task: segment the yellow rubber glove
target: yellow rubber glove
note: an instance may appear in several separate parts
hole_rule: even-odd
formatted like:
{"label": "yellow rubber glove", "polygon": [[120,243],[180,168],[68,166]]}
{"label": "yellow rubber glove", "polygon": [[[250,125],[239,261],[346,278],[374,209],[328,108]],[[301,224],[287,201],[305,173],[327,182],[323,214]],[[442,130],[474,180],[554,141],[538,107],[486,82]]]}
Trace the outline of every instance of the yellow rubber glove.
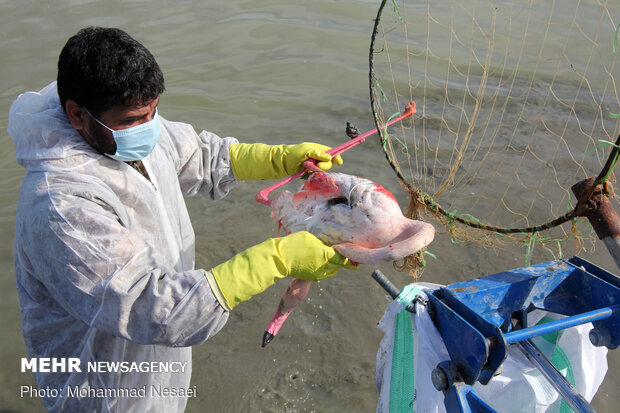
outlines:
{"label": "yellow rubber glove", "polygon": [[283,237],[269,239],[236,255],[231,259],[213,268],[211,273],[223,298],[231,309],[237,305],[264,291],[279,279],[288,276],[310,281],[317,281],[334,276],[340,268],[345,267],[353,269],[358,267],[351,264],[348,259],[337,253],[334,249],[323,244],[317,237],[306,231],[299,231]]}
{"label": "yellow rubber glove", "polygon": [[333,163],[342,165],[343,161],[339,155],[333,158],[325,152],[332,148],[319,144],[306,142],[295,145],[268,145],[260,143],[254,144],[246,144],[240,143],[232,144],[229,149],[231,164],[235,177],[239,180],[258,180],[283,178],[300,172],[303,168],[302,163],[310,158],[318,160],[317,166],[324,171],[331,168]]}

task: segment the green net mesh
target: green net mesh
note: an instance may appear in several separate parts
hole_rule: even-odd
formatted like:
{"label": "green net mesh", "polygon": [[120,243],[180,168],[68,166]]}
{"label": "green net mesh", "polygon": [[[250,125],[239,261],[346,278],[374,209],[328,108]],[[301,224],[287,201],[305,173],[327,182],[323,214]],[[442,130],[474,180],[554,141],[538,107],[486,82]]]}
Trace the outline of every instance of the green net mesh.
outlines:
{"label": "green net mesh", "polygon": [[[455,243],[476,241],[496,247],[503,244],[524,243],[523,252],[529,257],[535,246],[541,246],[558,258],[569,239],[577,252],[593,234],[586,221],[574,216],[575,199],[570,187],[583,179],[600,174],[613,148],[620,129],[620,103],[615,78],[618,73],[618,22],[620,5],[609,2],[568,0],[556,1],[407,1],[382,1],[377,16],[370,49],[370,89],[372,109],[387,159],[411,197],[409,216],[428,216],[451,234]],[[394,113],[402,112],[409,101],[416,101],[417,114],[387,129],[380,129]],[[613,164],[606,172],[603,180],[612,183]]]}

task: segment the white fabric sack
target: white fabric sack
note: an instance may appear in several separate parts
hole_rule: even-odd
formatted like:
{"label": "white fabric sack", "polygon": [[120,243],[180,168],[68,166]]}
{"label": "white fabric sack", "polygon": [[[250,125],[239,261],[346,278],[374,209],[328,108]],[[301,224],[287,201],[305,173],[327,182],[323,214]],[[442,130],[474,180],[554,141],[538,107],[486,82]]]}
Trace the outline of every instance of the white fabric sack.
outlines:
{"label": "white fabric sack", "polygon": [[[571,411],[553,387],[539,371],[524,355],[517,346],[511,345],[500,375],[495,377],[486,385],[476,383],[473,387],[478,396],[498,412],[560,412]],[[555,335],[549,335],[535,338],[534,342],[585,399],[591,401],[603,380],[607,370],[606,347],[593,347],[587,335],[593,326],[589,323],[564,330]],[[412,411],[419,413],[446,412],[443,393],[435,389],[431,380],[431,372],[439,363],[450,359],[440,334],[430,318],[427,306],[416,303],[416,314],[410,314],[413,335],[414,375],[414,398]],[[391,376],[396,320],[399,313],[404,310],[404,306],[396,300],[388,305],[378,327],[385,335],[380,344],[377,355],[376,372],[376,382],[380,393],[377,412],[394,412],[394,407],[390,409]],[[543,317],[554,319],[559,317],[536,310],[528,315],[528,325],[533,325],[540,321],[551,321]],[[417,283],[421,288],[436,289],[442,286],[436,284]],[[426,299],[426,294],[422,291],[421,297]]]}

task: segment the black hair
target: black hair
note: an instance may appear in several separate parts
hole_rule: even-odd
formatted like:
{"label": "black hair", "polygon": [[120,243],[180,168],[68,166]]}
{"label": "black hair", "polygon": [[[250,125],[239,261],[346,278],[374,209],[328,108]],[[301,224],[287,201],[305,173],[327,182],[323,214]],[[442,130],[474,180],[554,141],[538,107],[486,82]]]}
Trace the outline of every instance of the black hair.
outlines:
{"label": "black hair", "polygon": [[68,40],[60,54],[58,63],[57,86],[61,104],[64,110],[67,99],[72,99],[81,106],[86,108],[95,116],[119,104],[146,104],[160,95],[165,90],[163,74],[154,57],[145,47],[122,30],[114,28],[88,27],[82,29]]}

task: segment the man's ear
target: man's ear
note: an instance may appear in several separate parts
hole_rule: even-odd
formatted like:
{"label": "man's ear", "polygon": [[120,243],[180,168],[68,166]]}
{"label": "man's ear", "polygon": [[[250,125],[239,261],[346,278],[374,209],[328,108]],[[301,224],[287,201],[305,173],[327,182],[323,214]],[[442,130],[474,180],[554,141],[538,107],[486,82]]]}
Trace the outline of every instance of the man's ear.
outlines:
{"label": "man's ear", "polygon": [[89,116],[85,109],[78,104],[74,100],[68,99],[65,104],[65,110],[69,120],[72,125],[76,130],[80,131],[85,128],[86,122],[85,117]]}

